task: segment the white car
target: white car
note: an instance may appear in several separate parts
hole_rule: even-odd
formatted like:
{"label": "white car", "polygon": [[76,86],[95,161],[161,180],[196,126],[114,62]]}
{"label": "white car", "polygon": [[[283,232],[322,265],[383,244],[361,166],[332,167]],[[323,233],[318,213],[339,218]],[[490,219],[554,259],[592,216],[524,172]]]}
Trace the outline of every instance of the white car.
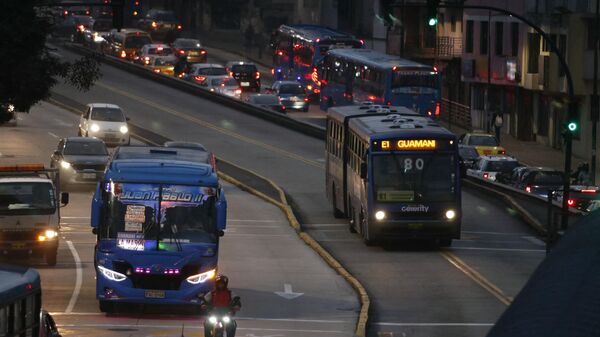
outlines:
{"label": "white car", "polygon": [[222,81],[230,78],[226,70],[222,65],[216,64],[192,64],[188,74],[186,74],[185,79],[189,81],[200,85],[204,87],[213,87],[214,80],[218,80]]}
{"label": "white car", "polygon": [[472,167],[472,168],[467,169],[467,176],[476,177],[492,181],[497,181],[498,175],[502,174],[511,175],[514,168],[521,166],[517,159],[504,155],[488,155],[479,157]]}
{"label": "white car", "polygon": [[101,139],[109,146],[126,145],[130,145],[130,138],[129,129],[127,123],[127,118],[120,107],[116,105],[103,103],[91,103],[86,106],[86,110],[81,116],[79,124],[79,136],[92,137]]}
{"label": "white car", "polygon": [[178,60],[171,47],[165,44],[147,44],[142,47],[139,52],[135,61],[136,62],[144,65],[148,65],[152,64],[154,59],[160,57],[168,60],[174,63]]}
{"label": "white car", "polygon": [[[214,88],[214,92],[215,92],[231,97],[239,99],[241,98],[242,90],[239,84],[235,78],[230,77],[224,80],[213,80],[213,84],[214,83],[218,84]],[[209,89],[213,92],[212,88]]]}

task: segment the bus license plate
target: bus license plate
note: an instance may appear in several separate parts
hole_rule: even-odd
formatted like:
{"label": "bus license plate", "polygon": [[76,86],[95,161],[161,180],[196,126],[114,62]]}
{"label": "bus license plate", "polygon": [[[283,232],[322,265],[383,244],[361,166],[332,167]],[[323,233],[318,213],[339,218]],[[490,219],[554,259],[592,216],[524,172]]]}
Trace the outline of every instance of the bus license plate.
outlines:
{"label": "bus license plate", "polygon": [[246,87],[250,86],[250,83],[248,82],[241,82],[241,86]]}
{"label": "bus license plate", "polygon": [[26,247],[26,244],[24,243],[12,243],[11,246],[13,249],[22,249]]}
{"label": "bus license plate", "polygon": [[162,299],[165,298],[165,291],[155,290],[146,290],[145,293],[145,297],[148,298]]}

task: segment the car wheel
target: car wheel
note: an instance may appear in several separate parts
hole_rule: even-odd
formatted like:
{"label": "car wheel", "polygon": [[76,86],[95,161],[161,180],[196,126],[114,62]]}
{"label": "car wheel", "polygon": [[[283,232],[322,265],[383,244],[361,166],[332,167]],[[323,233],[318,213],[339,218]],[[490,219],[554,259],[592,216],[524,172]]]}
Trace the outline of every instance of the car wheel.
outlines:
{"label": "car wheel", "polygon": [[110,301],[100,300],[99,303],[99,307],[100,311],[108,314],[113,312],[114,310],[114,303]]}
{"label": "car wheel", "polygon": [[364,215],[364,211],[362,209],[359,218],[359,219],[361,226],[361,232],[363,239],[363,241],[365,245],[370,247],[375,245],[376,244],[376,240],[370,237],[369,233],[368,232],[368,225],[366,219]]}

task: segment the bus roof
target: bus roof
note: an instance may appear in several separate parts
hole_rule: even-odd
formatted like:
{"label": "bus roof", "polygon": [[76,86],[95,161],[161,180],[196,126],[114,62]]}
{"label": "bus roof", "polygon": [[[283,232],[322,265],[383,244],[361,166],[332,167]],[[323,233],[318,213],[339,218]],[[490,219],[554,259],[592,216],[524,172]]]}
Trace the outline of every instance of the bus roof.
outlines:
{"label": "bus roof", "polygon": [[344,40],[357,40],[353,35],[338,31],[331,28],[317,25],[301,24],[296,25],[281,25],[278,30],[278,31],[292,35],[296,35],[298,37],[306,40],[311,41],[318,39],[325,40],[329,39]]}
{"label": "bus roof", "polygon": [[392,69],[393,67],[403,68],[408,68],[422,70],[429,70],[433,71],[433,67],[428,65],[422,64],[393,55],[387,54],[370,49],[359,49],[339,48],[337,49],[332,49],[328,51],[328,55],[330,55],[347,60],[354,60],[371,67],[378,68]]}
{"label": "bus roof", "polygon": [[0,285],[0,306],[2,306],[13,301],[17,298],[40,289],[40,277],[38,272],[34,268],[23,267],[4,265],[0,265]]}
{"label": "bus roof", "polygon": [[211,156],[209,152],[198,148],[172,148],[156,146],[131,146],[119,147],[115,153],[105,174],[105,180],[138,183],[156,183],[213,186],[218,185],[218,178],[211,164]]}
{"label": "bus roof", "polygon": [[351,106],[333,107],[328,109],[327,113],[328,117],[342,123],[347,117],[354,116],[377,113],[382,115],[371,116],[355,117],[349,121],[350,128],[359,134],[362,138],[372,140],[399,137],[399,135],[413,137],[423,137],[430,136],[449,139],[456,139],[455,135],[431,119],[420,115],[412,110],[405,107],[397,106],[386,108],[375,106],[355,105]]}

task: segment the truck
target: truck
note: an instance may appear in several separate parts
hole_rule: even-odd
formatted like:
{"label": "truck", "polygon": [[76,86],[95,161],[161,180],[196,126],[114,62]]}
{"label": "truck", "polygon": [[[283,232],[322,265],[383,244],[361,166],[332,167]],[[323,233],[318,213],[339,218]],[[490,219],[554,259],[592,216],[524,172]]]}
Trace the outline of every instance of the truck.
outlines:
{"label": "truck", "polygon": [[0,166],[0,252],[6,257],[11,258],[21,256],[44,257],[47,264],[53,267],[57,262],[57,253],[59,245],[60,217],[60,208],[69,203],[69,193],[59,193],[60,178],[58,169],[45,168],[43,164],[21,164],[9,166]]}
{"label": "truck", "polygon": [[92,200],[91,211],[92,232],[97,236],[94,263],[96,271],[96,294],[101,312],[111,313],[122,303],[182,305],[200,308],[205,295],[212,290],[218,270],[219,241],[225,231],[227,202],[216,172],[216,164],[211,153],[202,148],[175,144],[167,146],[125,146],[117,149],[108,165],[103,178],[98,184]]}

